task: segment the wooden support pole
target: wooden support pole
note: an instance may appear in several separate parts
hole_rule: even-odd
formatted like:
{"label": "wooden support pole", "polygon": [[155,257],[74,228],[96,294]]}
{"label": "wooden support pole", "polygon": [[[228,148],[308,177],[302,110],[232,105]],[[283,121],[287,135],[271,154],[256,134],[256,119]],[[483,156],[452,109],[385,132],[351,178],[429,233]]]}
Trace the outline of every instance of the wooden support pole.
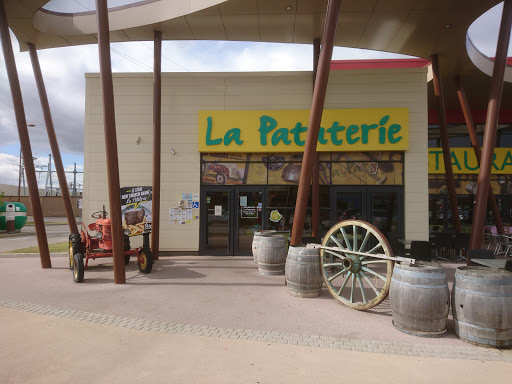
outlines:
{"label": "wooden support pole", "polygon": [[[480,166],[481,154],[481,149],[476,132],[471,112],[461,80],[458,76],[455,80],[456,84],[458,97],[465,119],[472,145],[478,163]],[[498,233],[504,234],[504,229],[500,211],[498,206],[491,186],[489,185],[488,205],[491,209]]]}
{"label": "wooden support pole", "polygon": [[445,105],[438,58],[437,53],[431,56],[435,97],[438,110],[440,126],[440,135],[442,146],[446,180],[449,198],[449,203],[451,211],[453,227],[459,234],[461,231],[461,226],[459,217],[457,196],[455,186],[451,159],[451,155],[446,117]]}
{"label": "wooden support pole", "polygon": [[54,127],[46,90],[38,57],[35,47],[32,43],[28,43],[28,47],[33,69],[44,118],[50,145],[52,152],[61,192],[70,233],[78,233],[78,229],[72,206],[67,180],[65,175],[59,147]]}
{"label": "wooden support pole", "polygon": [[295,211],[291,240],[291,245],[301,244],[311,180],[311,176],[313,161],[316,151],[319,129],[323,111],[332,56],[333,47],[340,7],[341,0],[329,0],[327,10],[322,45],[319,58],[318,70],[314,87],[311,111],[305,145]]}
{"label": "wooden support pole", "polygon": [[[492,80],[490,92],[484,133],[480,166],[480,171],[478,179],[476,203],[474,207],[472,229],[470,243],[470,249],[480,249],[482,241],[483,228],[487,211],[488,192],[489,192],[491,170],[494,152],[497,125],[502,93],[504,75],[506,64],[508,47],[510,38],[512,18],[512,0],[505,0],[503,10],[494,63]],[[470,258],[468,258],[468,265],[470,262]]]}
{"label": "wooden support pole", "polygon": [[153,168],[152,191],[152,226],[151,241],[153,260],[159,260],[159,235],[160,213],[160,199],[161,177],[161,62],[162,40],[162,33],[159,31],[154,31],[154,63],[153,86]]}
{"label": "wooden support pole", "polygon": [[30,202],[32,209],[37,240],[42,268],[50,268],[52,267],[43,217],[33,159],[21,90],[9,32],[7,17],[5,9],[4,0],[0,0],[0,36],[8,78],[10,86],[16,120],[25,170],[29,191]]}
{"label": "wooden support pole", "polygon": [[[317,151],[313,159],[312,175],[312,237],[319,237],[320,215],[320,206],[319,199],[320,201],[319,184],[319,156]],[[320,37],[313,40],[313,90],[315,85],[318,66],[319,57],[320,53],[320,45],[321,41]]]}
{"label": "wooden support pole", "polygon": [[124,255],[124,249],[121,208],[119,170],[115,118],[113,85],[110,52],[110,44],[107,0],[96,0],[100,70],[103,99],[104,129],[106,154],[109,204],[111,223],[113,250],[114,283],[118,284],[122,284],[126,282]]}

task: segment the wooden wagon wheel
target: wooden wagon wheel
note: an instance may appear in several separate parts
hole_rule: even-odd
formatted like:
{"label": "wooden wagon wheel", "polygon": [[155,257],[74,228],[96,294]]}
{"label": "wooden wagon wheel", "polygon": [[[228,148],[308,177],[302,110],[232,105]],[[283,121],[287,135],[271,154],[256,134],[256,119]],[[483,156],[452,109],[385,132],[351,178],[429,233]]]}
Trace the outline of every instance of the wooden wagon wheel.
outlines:
{"label": "wooden wagon wheel", "polygon": [[324,237],[320,251],[323,277],[327,287],[336,300],[349,307],[359,310],[366,310],[379,304],[388,296],[394,262],[382,257],[393,257],[393,253],[387,240],[375,226],[360,220],[347,220],[338,223],[331,228]]}

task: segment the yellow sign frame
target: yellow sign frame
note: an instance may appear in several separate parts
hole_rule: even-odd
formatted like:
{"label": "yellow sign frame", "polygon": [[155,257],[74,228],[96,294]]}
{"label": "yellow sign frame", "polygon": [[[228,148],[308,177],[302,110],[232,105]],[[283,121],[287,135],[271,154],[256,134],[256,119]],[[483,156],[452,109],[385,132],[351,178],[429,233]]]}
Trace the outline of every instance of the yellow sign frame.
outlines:
{"label": "yellow sign frame", "polygon": [[[199,152],[303,152],[310,110],[280,110],[262,111],[248,110],[244,111],[199,111]],[[324,110],[318,139],[317,150],[322,152],[337,151],[403,151],[408,149],[408,139],[409,117],[408,108],[367,108],[363,109],[336,109]]]}

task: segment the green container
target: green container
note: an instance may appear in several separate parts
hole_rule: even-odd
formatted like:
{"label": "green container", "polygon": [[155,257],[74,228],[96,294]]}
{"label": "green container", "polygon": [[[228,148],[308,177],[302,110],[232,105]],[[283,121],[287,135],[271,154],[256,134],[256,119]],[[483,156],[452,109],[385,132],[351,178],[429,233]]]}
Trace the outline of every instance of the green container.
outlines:
{"label": "green container", "polygon": [[25,225],[27,221],[27,209],[25,205],[21,203],[17,202],[5,202],[2,204],[0,204],[0,230],[7,230],[7,220],[15,220],[15,230],[21,230]]}

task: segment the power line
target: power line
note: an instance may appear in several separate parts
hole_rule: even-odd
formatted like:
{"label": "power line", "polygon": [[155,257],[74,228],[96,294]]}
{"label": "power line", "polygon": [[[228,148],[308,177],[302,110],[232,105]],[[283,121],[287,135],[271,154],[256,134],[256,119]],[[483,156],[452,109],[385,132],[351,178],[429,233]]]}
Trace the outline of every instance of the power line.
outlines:
{"label": "power line", "polygon": [[144,69],[151,71],[152,71],[152,68],[149,66],[145,64],[140,61],[133,58],[111,47],[111,50],[119,55],[124,58],[130,61],[134,64],[139,66]]}
{"label": "power line", "polygon": [[[188,72],[190,72],[191,71],[176,62],[166,56],[162,54],[162,57],[166,59],[172,63]],[[139,41],[139,43],[143,45],[149,49],[153,49],[149,46],[148,46],[142,42]]]}

